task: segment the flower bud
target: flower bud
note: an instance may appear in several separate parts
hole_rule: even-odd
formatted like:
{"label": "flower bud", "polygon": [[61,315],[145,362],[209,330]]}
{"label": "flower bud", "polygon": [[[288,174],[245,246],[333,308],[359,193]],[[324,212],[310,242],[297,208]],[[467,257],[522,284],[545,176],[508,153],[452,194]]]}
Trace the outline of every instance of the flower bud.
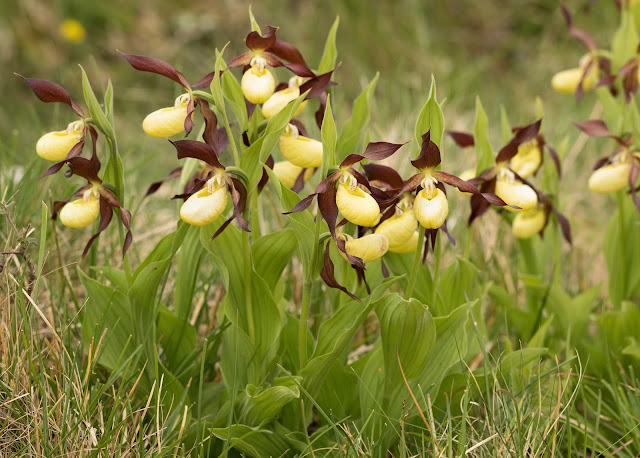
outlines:
{"label": "flower bud", "polygon": [[98,216],[100,212],[100,204],[99,195],[92,190],[88,190],[83,198],[75,200],[65,205],[60,211],[59,216],[61,223],[68,227],[75,228],[82,228],[90,225]]}
{"label": "flower bud", "polygon": [[211,194],[206,186],[198,192],[190,196],[184,203],[180,209],[180,217],[187,223],[196,226],[205,226],[215,221],[225,209],[227,204],[227,189],[225,185],[215,188]]}
{"label": "flower bud", "polygon": [[521,144],[518,148],[518,152],[511,160],[510,165],[511,169],[517,173],[521,177],[525,179],[533,175],[539,169],[542,159],[541,152],[537,142],[535,139]]}
{"label": "flower bud", "polygon": [[626,161],[624,162],[618,162],[606,165],[594,171],[591,175],[588,181],[588,187],[590,191],[598,193],[611,193],[619,190],[625,187],[628,183],[631,166],[631,161]]}
{"label": "flower bud", "polygon": [[296,127],[290,124],[281,136],[279,140],[279,146],[284,158],[293,164],[305,168],[314,168],[319,167],[322,163],[323,147],[322,142],[299,135]]}
{"label": "flower bud", "polygon": [[406,209],[401,215],[395,214],[388,219],[384,221],[376,228],[375,233],[386,235],[389,240],[389,251],[396,252],[397,248],[404,245],[410,239],[411,239],[416,230],[418,223],[415,217],[413,208]]}
{"label": "flower bud", "polygon": [[503,207],[507,210],[514,212],[530,210],[536,206],[538,201],[536,193],[530,186],[517,182],[506,179],[497,179],[495,189],[495,194],[500,197],[503,201],[509,205],[520,207],[520,209],[515,209],[508,206]]}
{"label": "flower bud", "polygon": [[73,147],[83,139],[84,135],[84,121],[76,121],[69,124],[65,131],[50,132],[41,137],[36,144],[36,151],[39,156],[46,160],[58,162],[64,160]]}
{"label": "flower bud", "polygon": [[265,67],[266,63],[263,57],[257,56],[251,62],[251,66],[243,75],[241,82],[241,88],[244,95],[249,102],[256,104],[260,104],[266,102],[273,94],[276,86],[276,82],[272,73]]}
{"label": "flower bud", "polygon": [[365,227],[372,227],[378,224],[381,216],[379,206],[375,199],[361,188],[356,185],[351,187],[348,183],[340,183],[338,187],[336,198],[336,204],[341,214],[349,221],[357,225]]}
{"label": "flower bud", "polygon": [[437,229],[442,226],[448,214],[448,202],[446,196],[443,191],[438,188],[434,188],[434,190],[430,195],[423,189],[417,194],[413,205],[415,217],[421,225],[427,229]]}
{"label": "flower bud", "polygon": [[[302,171],[304,169],[287,161],[281,161],[274,164],[273,171],[284,186],[291,189],[295,184],[298,177]],[[303,178],[304,182],[309,180],[313,174],[313,169],[307,168],[305,171]]]}
{"label": "flower bud", "polygon": [[405,242],[393,246],[389,245],[389,252],[401,254],[415,252],[418,244],[419,235],[419,231],[415,231]]}
{"label": "flower bud", "polygon": [[[300,91],[298,83],[303,79],[299,77],[292,77],[289,83],[289,87],[283,90],[275,92],[262,106],[262,114],[268,120],[277,114],[288,104],[300,96]],[[298,116],[303,111],[309,100],[304,100],[299,106],[293,116],[294,117]]]}
{"label": "flower bud", "polygon": [[144,132],[153,137],[162,138],[170,137],[184,131],[184,123],[187,116],[188,106],[190,96],[187,94],[183,94],[176,99],[173,107],[164,108],[153,112],[145,118],[142,125]]}
{"label": "flower bud", "polygon": [[[389,241],[385,234],[369,234],[356,239],[347,240],[345,244],[346,251],[352,256],[360,258],[365,263],[375,260],[383,256],[389,248]],[[340,251],[341,256],[345,259],[348,258]]]}
{"label": "flower bud", "polygon": [[515,237],[522,239],[530,238],[541,231],[545,226],[547,219],[546,212],[541,208],[535,208],[531,210],[520,212],[514,218],[512,225],[512,229]]}

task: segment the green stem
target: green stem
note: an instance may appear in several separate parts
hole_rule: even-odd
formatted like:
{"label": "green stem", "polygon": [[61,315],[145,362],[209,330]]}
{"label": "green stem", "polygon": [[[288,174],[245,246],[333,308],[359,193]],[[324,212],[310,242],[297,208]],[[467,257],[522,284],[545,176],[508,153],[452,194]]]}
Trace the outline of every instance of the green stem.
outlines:
{"label": "green stem", "polygon": [[[116,137],[112,138],[107,137],[107,141],[110,152],[110,156],[109,165],[114,179],[115,193],[118,200],[121,206],[124,206],[124,184],[122,175],[119,169],[119,154]],[[129,283],[132,283],[132,274],[130,265],[128,255],[124,253],[123,262],[124,270]],[[123,246],[125,238],[123,225],[118,224],[119,236],[121,246]]]}
{"label": "green stem", "polygon": [[322,219],[319,212],[316,216],[316,223],[315,228],[313,250],[309,267],[304,274],[303,293],[302,297],[300,321],[299,324],[299,343],[300,369],[303,369],[307,363],[307,334],[310,309],[311,296],[313,284],[313,272],[317,261],[318,245],[320,230]]}
{"label": "green stem", "polygon": [[420,268],[421,262],[422,251],[424,246],[426,234],[426,229],[422,227],[422,230],[419,236],[418,245],[415,252],[414,259],[410,276],[406,292],[405,293],[405,299],[410,299],[413,292],[419,268]]}
{"label": "green stem", "polygon": [[432,301],[432,305],[435,304],[437,295],[438,287],[438,283],[440,274],[441,256],[441,237],[439,237],[439,230],[436,234],[436,244],[434,254],[435,262],[434,267],[433,280]]}
{"label": "green stem", "polygon": [[561,272],[560,265],[560,238],[559,223],[555,220],[553,227],[553,253],[554,261],[553,280],[555,284],[560,284]]}
{"label": "green stem", "polygon": [[628,251],[627,253],[626,230],[626,223],[624,207],[624,191],[618,191],[616,194],[618,206],[619,220],[619,227],[620,235],[619,240],[620,242],[621,252],[625,258],[622,261],[625,267],[623,270],[622,281],[622,286],[623,298],[626,298],[627,294],[626,288],[627,288],[627,266],[629,265],[627,261]]}
{"label": "green stem", "polygon": [[249,233],[242,230],[243,265],[244,263],[244,285],[245,301],[247,313],[247,329],[250,339],[255,342],[255,326],[253,313],[252,290],[252,281],[251,248],[249,240]]}
{"label": "green stem", "polygon": [[257,190],[252,193],[251,199],[252,203],[251,228],[253,236],[254,241],[260,237],[259,215],[258,208],[258,194]]}

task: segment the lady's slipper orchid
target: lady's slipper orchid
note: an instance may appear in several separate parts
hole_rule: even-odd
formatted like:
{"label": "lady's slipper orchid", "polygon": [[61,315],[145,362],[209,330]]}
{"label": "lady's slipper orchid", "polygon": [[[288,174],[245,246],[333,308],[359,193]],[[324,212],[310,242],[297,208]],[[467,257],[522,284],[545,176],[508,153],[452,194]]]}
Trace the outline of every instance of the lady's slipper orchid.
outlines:
{"label": "lady's slipper orchid", "polygon": [[295,165],[288,161],[281,161],[274,164],[273,169],[274,172],[283,185],[288,188],[294,188],[301,174],[303,174],[302,178],[304,182],[308,181],[311,177],[313,175],[314,169],[310,168],[305,169],[296,165]]}
{"label": "lady's slipper orchid", "polygon": [[227,204],[227,192],[230,192],[235,213],[221,225],[214,235],[214,239],[218,235],[235,219],[243,230],[249,232],[248,222],[242,215],[246,202],[247,193],[245,185],[237,178],[231,177],[232,173],[221,164],[218,158],[219,153],[217,149],[219,145],[216,135],[217,120],[212,110],[203,102],[201,107],[205,122],[205,129],[203,136],[205,143],[191,140],[180,140],[172,143],[177,150],[178,160],[189,157],[201,160],[208,165],[208,173],[201,179],[194,179],[189,189],[173,198],[182,198],[186,200],[181,208],[180,213],[181,217],[186,223],[197,226],[207,225],[215,221],[223,212]]}
{"label": "lady's slipper orchid", "polygon": [[187,92],[176,99],[174,106],[158,110],[148,115],[143,122],[143,129],[148,135],[161,138],[176,135],[184,130],[188,137],[194,125],[193,116],[196,104],[206,102],[193,96],[192,87],[183,74],[167,62],[151,57],[124,53],[120,52],[133,68],[139,71],[155,73],[163,76],[181,85]]}
{"label": "lady's slipper orchid", "polygon": [[[243,66],[249,66],[244,73],[241,82],[241,87],[246,99],[251,103],[258,104],[267,102],[274,93],[276,86],[275,78],[267,66],[276,67],[284,66],[299,76],[312,79],[316,75],[308,68],[300,52],[290,44],[276,39],[277,27],[269,26],[266,34],[262,36],[257,32],[253,31],[247,35],[245,42],[250,51],[235,58],[229,63],[228,68],[233,68]],[[291,63],[284,64],[279,57]]]}
{"label": "lady's slipper orchid", "polygon": [[[289,103],[300,97],[300,86],[309,78],[304,78],[295,76],[290,78],[288,86],[284,89],[274,92],[272,96],[262,105],[262,114],[268,120],[277,114]],[[303,111],[309,101],[305,99],[300,105],[293,116],[296,117]]]}
{"label": "lady's slipper orchid", "polygon": [[[183,94],[176,99],[173,107],[163,108],[150,113],[144,120],[142,124],[144,132],[153,137],[162,138],[171,137],[185,131],[184,123],[187,116],[190,94]],[[193,112],[191,115],[193,121]]]}
{"label": "lady's slipper orchid", "polygon": [[[354,257],[360,258],[364,264],[380,258],[389,250],[389,240],[385,234],[373,233],[355,239],[345,234],[340,234],[341,237],[345,239],[346,253]],[[340,252],[341,256],[348,261],[347,257],[344,253]]]}
{"label": "lady's slipper orchid", "polygon": [[515,180],[515,176],[513,172],[505,167],[502,167],[498,170],[494,193],[512,207],[505,207],[510,211],[523,211],[530,210],[535,207],[538,201],[536,192],[529,186]]}
{"label": "lady's slipper orchid", "polygon": [[636,207],[640,212],[640,197],[636,194],[638,177],[640,173],[640,152],[636,152],[631,149],[632,137],[623,138],[610,132],[603,120],[588,120],[574,123],[581,130],[592,137],[608,137],[616,141],[619,146],[609,155],[604,157],[597,161],[594,167],[594,171],[589,179],[588,186],[592,192],[601,193],[610,193],[623,189],[625,185],[629,185],[629,191]]}
{"label": "lady's slipper orchid", "polygon": [[547,223],[547,213],[544,209],[537,207],[530,210],[521,212],[516,215],[512,223],[512,228],[515,238],[525,239],[529,238],[542,231]]}
{"label": "lady's slipper orchid", "polygon": [[[62,103],[68,105],[82,119],[77,121],[70,123],[65,131],[50,132],[41,137],[36,144],[36,153],[44,159],[57,162],[79,156],[83,150],[87,129],[90,131],[94,144],[97,138],[97,132],[94,127],[86,123],[84,112],[76,102],[72,100],[69,94],[62,86],[46,80],[30,78],[17,75],[25,81],[34,93],[41,101],[49,103]],[[56,170],[60,169],[62,164]]]}
{"label": "lady's slipper orchid", "polygon": [[[73,228],[82,228],[91,224],[100,214],[100,220],[97,232],[91,237],[86,245],[82,255],[84,257],[95,240],[109,225],[112,219],[114,207],[119,209],[120,220],[127,231],[123,247],[123,256],[131,245],[132,235],[130,227],[131,215],[129,211],[123,208],[114,194],[102,184],[102,180],[98,176],[101,165],[94,150],[92,158],[73,157],[57,164],[46,172],[45,176],[56,172],[66,164],[69,166],[69,170],[65,175],[69,177],[73,175],[77,175],[87,180],[88,184],[78,189],[66,200],[54,202],[52,214],[52,219],[56,220],[58,216],[63,225]],[[74,197],[83,197],[80,199],[70,201]]]}
{"label": "lady's slipper orchid", "polygon": [[61,223],[68,227],[75,228],[83,228],[89,225],[95,221],[100,213],[99,192],[95,187],[84,191],[82,198],[69,202],[60,210],[59,217]]}
{"label": "lady's slipper orchid", "polygon": [[372,197],[370,192],[365,186],[359,185],[355,177],[349,173],[345,173],[341,176],[336,196],[336,204],[339,211],[346,219],[354,224],[365,227],[372,227],[377,225],[381,217],[380,208],[376,200]]}
{"label": "lady's slipper orchid", "polygon": [[279,139],[279,144],[280,150],[284,158],[293,164],[303,168],[313,168],[318,167],[322,164],[323,148],[322,142],[300,135],[299,130],[294,124],[289,124]]}
{"label": "lady's slipper orchid", "polygon": [[393,215],[379,224],[375,231],[376,234],[382,234],[386,235],[389,241],[389,252],[411,252],[412,239],[417,232],[418,222],[414,214],[413,201],[411,196],[408,192],[393,208]]}
{"label": "lady's slipper orchid", "polygon": [[56,162],[64,160],[75,145],[84,142],[85,134],[85,123],[81,120],[69,124],[65,131],[50,132],[41,137],[36,144],[36,153],[43,159]]}
{"label": "lady's slipper orchid", "polygon": [[542,153],[537,137],[536,139],[522,143],[518,148],[517,154],[510,160],[510,168],[521,177],[525,179],[535,174],[541,165],[542,163]]}
{"label": "lady's slipper orchid", "polygon": [[433,244],[438,230],[441,226],[446,232],[446,218],[448,214],[448,204],[443,183],[453,186],[464,192],[469,192],[485,202],[500,206],[506,205],[504,201],[492,193],[482,193],[472,184],[454,175],[436,169],[441,163],[440,149],[430,138],[430,130],[422,135],[422,143],[419,156],[411,161],[412,165],[421,172],[409,178],[396,195],[402,195],[407,192],[418,191],[413,204],[413,211],[417,220],[428,232]]}

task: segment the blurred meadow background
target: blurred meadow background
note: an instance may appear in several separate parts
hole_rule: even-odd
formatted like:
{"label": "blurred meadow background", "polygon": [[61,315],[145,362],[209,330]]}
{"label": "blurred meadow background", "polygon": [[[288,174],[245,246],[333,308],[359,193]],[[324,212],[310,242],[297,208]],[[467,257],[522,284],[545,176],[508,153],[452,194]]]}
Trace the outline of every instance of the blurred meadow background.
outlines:
{"label": "blurred meadow background", "polygon": [[[471,131],[476,97],[480,96],[489,117],[494,149],[500,147],[500,106],[504,106],[513,125],[522,125],[534,121],[536,95],[544,101],[546,137],[554,146],[567,137],[569,147],[566,168],[577,168],[562,191],[572,195],[567,201],[567,213],[578,227],[590,227],[599,220],[592,208],[607,205],[607,198],[596,198],[586,193],[586,181],[598,141],[574,144],[580,133],[570,123],[588,118],[592,106],[587,103],[577,104],[572,97],[553,92],[549,82],[554,72],[574,66],[583,53],[580,43],[568,36],[557,0],[525,0],[507,6],[500,1],[455,0],[444,2],[410,0],[357,2],[331,0],[326,2],[304,1],[273,1],[253,4],[253,12],[260,24],[280,26],[279,36],[297,45],[310,63],[319,61],[326,33],[337,16],[341,17],[337,40],[340,64],[334,76],[341,89],[335,93],[334,110],[339,122],[349,118],[350,104],[376,72],[380,72],[371,118],[372,139],[401,142],[411,138],[413,123],[428,94],[432,73],[437,80],[439,96],[445,99],[446,129]],[[141,121],[151,111],[170,104],[179,93],[178,86],[163,78],[134,71],[116,51],[154,56],[172,63],[193,83],[213,69],[215,50],[230,42],[226,56],[238,55],[244,48],[243,40],[249,28],[248,1],[187,2],[183,1],[115,1],[111,2],[0,0],[0,64],[5,71],[0,83],[3,99],[0,109],[0,159],[4,167],[24,167],[33,174],[34,184],[42,166],[33,151],[38,137],[72,121],[73,114],[60,106],[39,104],[27,86],[12,73],[58,81],[78,101],[82,96],[79,63],[86,69],[96,88],[104,88],[109,77],[115,87],[115,113],[120,147],[128,166],[127,185],[139,189],[140,200],[132,205],[136,209],[146,188],[178,165],[171,146],[142,134]],[[587,2],[569,2],[579,25],[605,41],[619,14],[613,2],[597,2],[588,13]],[[575,233],[577,248],[571,257],[578,276],[590,275],[592,282],[605,280],[598,269],[582,270],[581,264],[595,256],[599,246],[596,233]],[[448,139],[444,146],[444,162],[449,170],[459,172],[473,166],[473,151],[463,152]],[[137,240],[155,240],[172,226],[156,226],[141,218],[133,220]],[[40,183],[40,190],[51,187],[59,196],[59,180]],[[142,205],[150,205],[154,214],[167,206],[155,199]],[[33,199],[34,215],[18,215],[25,222],[39,213],[39,199]],[[65,21],[77,21],[84,30],[68,29],[65,37]],[[279,69],[281,79],[289,77]]]}

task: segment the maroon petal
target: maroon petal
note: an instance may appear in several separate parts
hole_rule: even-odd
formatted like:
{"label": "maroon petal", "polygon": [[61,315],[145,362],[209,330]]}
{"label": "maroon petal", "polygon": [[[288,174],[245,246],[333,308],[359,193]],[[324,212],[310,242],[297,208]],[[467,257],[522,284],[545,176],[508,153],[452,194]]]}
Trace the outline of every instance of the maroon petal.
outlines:
{"label": "maroon petal", "polygon": [[152,183],[152,184],[148,189],[145,195],[145,197],[150,195],[156,192],[161,187],[164,182],[180,177],[182,172],[183,167],[179,167],[171,171],[169,175],[163,179],[157,182]]}
{"label": "maroon petal", "polygon": [[575,126],[588,135],[594,137],[615,137],[609,130],[605,122],[601,120],[593,120],[589,120],[582,122],[574,122]]}
{"label": "maroon petal", "polygon": [[[473,195],[470,200],[471,212],[467,224],[469,227],[475,219],[483,215],[488,209],[490,205],[489,201],[481,195]],[[495,182],[496,180],[495,177],[488,181],[480,188],[483,193],[493,193],[495,189]]]}
{"label": "maroon petal", "polygon": [[237,216],[234,214],[223,223],[213,235],[212,234],[211,240],[213,240],[219,236],[228,226],[235,218]]}
{"label": "maroon petal", "polygon": [[517,154],[519,146],[524,143],[535,139],[538,135],[542,121],[541,119],[531,124],[516,130],[516,134],[512,140],[505,146],[501,149],[496,157],[496,162],[499,163],[508,161]]}
{"label": "maroon petal", "polygon": [[217,169],[224,169],[224,166],[219,161],[212,147],[205,143],[193,140],[183,140],[175,141],[168,140],[176,148],[178,160],[188,157],[198,159]]}
{"label": "maroon petal", "polygon": [[475,194],[481,194],[479,190],[472,184],[454,175],[441,171],[433,171],[432,174],[435,178],[442,182],[446,183],[455,187],[459,189],[460,191]]}
{"label": "maroon petal", "polygon": [[250,32],[247,36],[245,42],[248,48],[254,51],[264,51],[270,48],[275,45],[276,41],[276,32],[278,29],[278,27],[268,26],[268,32],[264,35],[261,36],[258,32],[254,31]]}
{"label": "maroon petal", "polygon": [[[193,89],[196,89],[209,88],[212,82],[216,72],[214,71],[209,73],[192,86]],[[224,70],[221,70],[218,72],[220,76],[221,77]],[[244,65],[246,64],[241,64]]]}
{"label": "maroon petal", "polygon": [[195,110],[195,105],[194,98],[190,97],[187,107],[187,111],[186,116],[184,122],[185,137],[189,136],[189,135],[192,130],[194,126],[194,122],[192,118],[192,115]]}
{"label": "maroon petal", "polygon": [[632,198],[635,205],[640,212],[640,198],[636,192],[635,185],[637,181],[640,170],[640,168],[635,160],[633,159],[631,169],[629,174],[628,181]]}
{"label": "maroon petal", "polygon": [[[248,66],[255,55],[253,52],[248,52],[242,54],[234,59],[228,64],[227,68],[232,68]],[[211,81],[209,81],[209,85],[213,79],[213,74],[210,74],[204,78],[199,83],[203,82],[211,75]]]}
{"label": "maroon petal", "polygon": [[312,98],[319,97],[323,94],[325,94],[328,86],[331,85],[332,70],[326,73],[317,76],[306,82],[300,86],[300,93],[302,94],[309,90],[311,91],[307,94],[306,99],[310,99]]}
{"label": "maroon petal", "polygon": [[292,191],[296,192],[296,193],[301,191],[304,187],[305,182],[304,179],[305,173],[306,175],[307,168],[303,168],[296,178],[296,180],[292,188]]}
{"label": "maroon petal", "polygon": [[421,150],[419,156],[411,161],[411,164],[419,170],[423,170],[429,168],[434,168],[441,163],[440,151],[436,144],[430,140],[430,130],[422,135],[422,141]]}
{"label": "maroon petal", "polygon": [[77,103],[72,100],[68,92],[61,86],[55,83],[43,79],[27,78],[20,75],[16,74],[28,84],[36,96],[42,101],[48,103],[56,102],[66,104],[72,108],[79,116],[84,118],[84,113]]}
{"label": "maroon petal", "polygon": [[352,153],[345,157],[338,167],[342,168],[340,169],[350,167],[359,162],[365,159],[365,157],[361,155]]}
{"label": "maroon petal", "polygon": [[289,122],[294,125],[298,128],[298,130],[299,134],[305,137],[310,137],[310,136],[306,128],[302,122],[298,120],[294,119],[293,119]]}
{"label": "maroon petal", "polygon": [[403,186],[397,191],[396,196],[400,197],[406,192],[411,192],[415,190],[420,184],[422,180],[424,175],[421,173],[419,173],[414,175],[404,182]]}
{"label": "maroon petal", "polygon": [[257,187],[258,191],[258,193],[260,193],[268,181],[269,180],[269,176],[266,170],[266,167],[273,169],[274,164],[274,160],[272,156],[270,154],[265,163],[265,166],[263,166],[262,175]]}
{"label": "maroon petal", "polygon": [[169,63],[156,58],[146,56],[129,54],[118,51],[130,64],[134,68],[139,71],[155,73],[166,77],[176,82],[189,91],[191,87],[185,77]]}
{"label": "maroon petal", "polygon": [[101,197],[100,200],[100,221],[99,226],[97,231],[89,240],[83,251],[82,256],[84,258],[88,252],[90,248],[94,242],[98,237],[108,226],[112,220],[113,212],[112,206],[107,202],[107,200]]}
{"label": "maroon petal", "polygon": [[573,27],[571,14],[566,5],[562,1],[561,5],[562,13],[564,17],[568,27],[570,35],[580,40],[590,51],[594,52],[597,50],[597,46],[593,37],[586,32],[580,29]]}
{"label": "maroon petal", "polygon": [[559,177],[561,177],[562,173],[562,171],[560,159],[558,154],[556,150],[549,145],[547,144],[546,143],[546,147],[549,152],[550,155],[555,166]]}
{"label": "maroon petal", "polygon": [[456,241],[454,237],[452,236],[448,230],[446,222],[446,220],[445,220],[440,228],[442,229],[447,236],[448,239],[451,244],[455,246],[456,245]]}
{"label": "maroon petal", "polygon": [[234,206],[234,214],[239,226],[245,231],[250,232],[249,223],[242,215],[246,205],[247,191],[242,182],[234,178],[230,178],[231,185],[230,188],[233,206]]}
{"label": "maroon petal", "polygon": [[390,167],[377,164],[364,164],[363,167],[369,182],[377,181],[381,183],[386,184],[389,189],[400,189],[404,183],[397,171]]}
{"label": "maroon petal", "polygon": [[273,45],[268,48],[267,51],[274,54],[280,58],[292,63],[308,67],[303,57],[297,48],[290,43],[280,40],[276,39]]}
{"label": "maroon petal", "polygon": [[382,160],[387,158],[394,154],[400,148],[408,142],[400,144],[396,144],[384,142],[370,142],[367,146],[362,156],[368,159],[373,160]]}
{"label": "maroon petal", "polygon": [[77,157],[82,153],[84,145],[85,140],[84,136],[80,141],[73,146],[67,155],[64,161],[66,161],[75,157]]}
{"label": "maroon petal", "polygon": [[317,193],[313,193],[303,199],[294,206],[291,211],[282,213],[285,215],[302,211],[306,210],[311,204],[313,200],[318,194]]}
{"label": "maroon petal", "polygon": [[329,248],[331,244],[327,243],[324,252],[324,260],[323,267],[320,274],[326,285],[332,288],[338,289],[343,292],[356,301],[360,301],[361,300],[346,289],[346,288],[339,284],[335,278],[334,266],[330,258]]}
{"label": "maroon petal", "polygon": [[76,175],[81,177],[92,183],[102,183],[98,175],[100,166],[99,162],[80,157],[75,157],[65,162],[69,165],[69,176]]}
{"label": "maroon petal", "polygon": [[472,134],[464,132],[454,131],[445,131],[454,141],[458,146],[465,148],[465,147],[474,146],[474,138]]}
{"label": "maroon petal", "polygon": [[219,156],[220,151],[217,144],[217,118],[214,112],[210,108],[208,102],[202,99],[198,99],[198,104],[199,104],[201,113],[205,121],[205,129],[203,133],[203,138],[206,144],[210,145],[215,155]]}
{"label": "maroon petal", "polygon": [[572,243],[572,237],[570,224],[567,218],[561,213],[554,208],[553,209],[553,213],[555,214],[562,231],[564,239],[571,245]]}

